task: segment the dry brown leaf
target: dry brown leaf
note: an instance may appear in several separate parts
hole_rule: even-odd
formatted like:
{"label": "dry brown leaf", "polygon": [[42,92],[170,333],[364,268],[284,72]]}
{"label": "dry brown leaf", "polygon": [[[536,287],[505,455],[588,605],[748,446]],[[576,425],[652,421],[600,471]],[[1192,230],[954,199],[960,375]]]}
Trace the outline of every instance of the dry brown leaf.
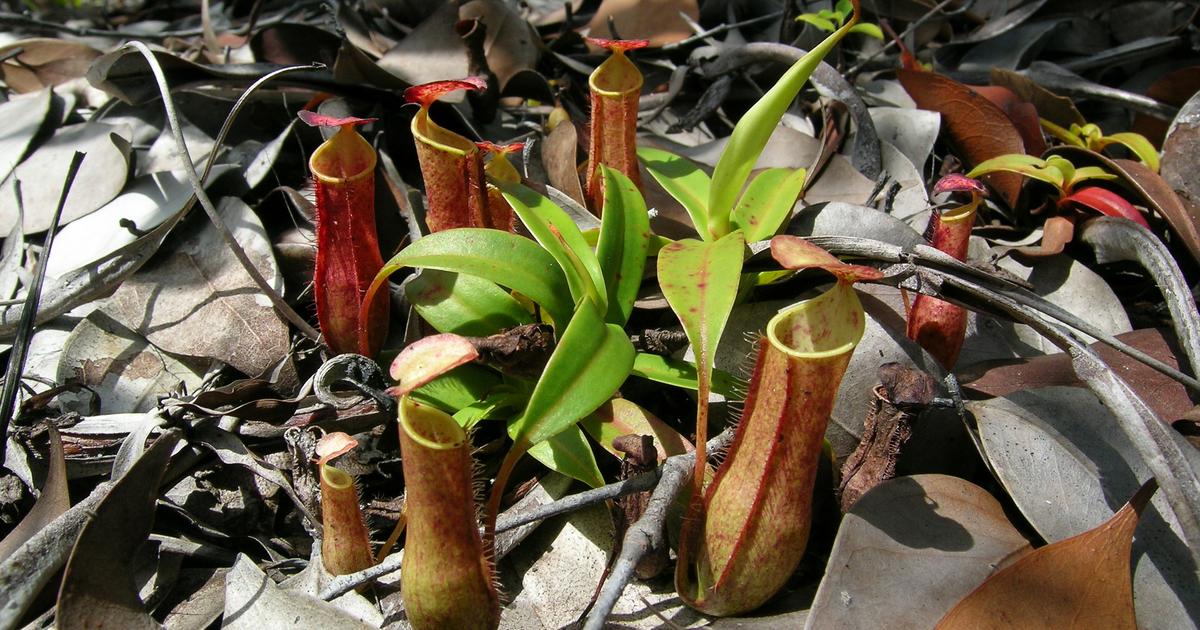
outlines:
{"label": "dry brown leaf", "polygon": [[[1084,387],[1071,366],[1071,358],[1062,352],[1014,362],[1006,360],[985,362],[971,367],[959,377],[965,387],[994,396],[999,397],[1030,388],[1058,385]],[[1169,421],[1183,417],[1194,406],[1189,397],[1187,388],[1173,379],[1102,343],[1097,342],[1091,346],[1109,366],[1113,368],[1154,411],[1160,417]],[[1173,335],[1167,329],[1143,329],[1116,335],[1117,339],[1154,357],[1177,369],[1181,352]]]}
{"label": "dry brown leaf", "polygon": [[1200,262],[1200,209],[1191,203],[1186,204],[1163,177],[1151,170],[1139,161],[1123,159],[1110,160],[1130,183],[1139,190],[1146,201],[1165,218],[1178,238],[1196,260]]}
{"label": "dry brown leaf", "polygon": [[582,206],[586,207],[578,170],[577,153],[578,134],[573,124],[568,120],[556,126],[546,138],[542,146],[542,159],[550,185],[562,191]]}
{"label": "dry brown leaf", "polygon": [[[693,21],[699,21],[699,8],[696,0],[604,0],[588,25],[590,36],[594,37],[649,40],[651,46],[660,46],[682,40],[692,35],[692,30],[680,14],[685,14]],[[610,17],[615,25],[617,33],[613,33],[609,27]]]}
{"label": "dry brown leaf", "polygon": [[951,610],[937,625],[938,630],[971,629],[1055,628],[1059,629],[1136,628],[1130,562],[1133,535],[1140,516],[1157,486],[1152,478],[1109,521],[1094,529],[1036,550],[994,574]]}
{"label": "dry brown leaf", "polygon": [[[1167,105],[1180,106],[1187,102],[1192,95],[1200,91],[1200,66],[1193,65],[1169,72],[1158,79],[1146,90],[1146,96]],[[1145,136],[1156,146],[1162,146],[1170,122],[1145,114],[1137,113],[1132,124],[1132,130]]]}
{"label": "dry brown leaf", "polygon": [[35,534],[70,508],[67,472],[62,442],[58,430],[52,425],[48,425],[49,448],[48,463],[48,471],[38,500],[22,520],[0,543],[0,563],[7,558]]}
{"label": "dry brown leaf", "polygon": [[20,49],[20,53],[0,63],[0,73],[9,88],[18,93],[28,93],[83,77],[94,59],[102,53],[82,42],[45,38],[33,38],[14,42],[0,48],[0,58],[6,58],[11,52]]}
{"label": "dry brown leaf", "polygon": [[[971,166],[1000,155],[1026,152],[1021,136],[1005,112],[987,99],[964,85],[947,77],[930,72],[898,69],[897,74],[901,83],[920,108],[940,112],[945,123],[943,127],[962,159]],[[985,175],[984,180],[997,190],[1009,206],[1015,205],[1022,186],[1022,176],[1012,173],[1001,172]]]}

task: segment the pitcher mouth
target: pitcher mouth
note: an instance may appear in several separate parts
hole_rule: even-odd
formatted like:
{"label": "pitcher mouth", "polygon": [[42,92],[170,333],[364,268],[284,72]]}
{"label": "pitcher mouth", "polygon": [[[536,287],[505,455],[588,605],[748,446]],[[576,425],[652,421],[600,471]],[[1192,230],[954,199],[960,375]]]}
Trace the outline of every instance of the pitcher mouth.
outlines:
{"label": "pitcher mouth", "polygon": [[450,415],[430,406],[419,403],[406,396],[401,399],[399,414],[400,427],[413,441],[427,448],[438,450],[454,450],[464,445],[467,437],[465,432]]}
{"label": "pitcher mouth", "polygon": [[[355,131],[343,128],[314,151],[309,161],[309,167],[314,176],[325,184],[336,185],[358,181],[373,174],[376,163],[375,151],[370,144]],[[329,174],[332,166],[341,164],[345,155],[357,158],[363,163],[362,168],[352,173],[339,176]]]}
{"label": "pitcher mouth", "polygon": [[782,310],[771,319],[767,326],[767,336],[770,343],[776,348],[791,357],[810,360],[830,358],[852,352],[865,332],[865,315],[857,297],[849,283],[838,282],[834,287],[813,298],[804,300]]}

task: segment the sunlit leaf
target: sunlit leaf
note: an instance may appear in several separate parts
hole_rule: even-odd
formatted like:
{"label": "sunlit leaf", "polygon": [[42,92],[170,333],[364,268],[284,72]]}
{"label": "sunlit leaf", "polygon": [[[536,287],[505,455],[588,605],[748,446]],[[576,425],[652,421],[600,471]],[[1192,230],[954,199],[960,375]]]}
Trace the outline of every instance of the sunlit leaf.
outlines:
{"label": "sunlit leaf", "polygon": [[578,227],[562,209],[546,197],[523,185],[497,182],[505,198],[537,241],[555,258],[565,275],[575,302],[585,297],[594,301],[602,309],[607,308],[607,297],[604,293],[604,279],[597,259]]}
{"label": "sunlit leaf", "polygon": [[570,426],[565,430],[530,448],[528,453],[550,469],[583,482],[592,487],[598,487],[605,484],[591,447],[582,431],[576,426]]}
{"label": "sunlit leaf", "polygon": [[603,276],[603,283],[608,293],[608,310],[606,322],[623,325],[629,318],[640,287],[649,245],[650,232],[649,217],[643,198],[633,182],[618,171],[602,165],[601,170],[604,183],[602,225],[596,254]]}
{"label": "sunlit leaf", "polygon": [[707,210],[711,184],[709,176],[695,163],[687,159],[662,150],[649,147],[639,147],[637,152],[647,170],[662,187],[677,201],[684,207],[698,232],[704,239],[708,240]]}
{"label": "sunlit leaf", "polygon": [[544,308],[558,325],[570,320],[572,309],[571,293],[561,269],[553,256],[529,239],[511,233],[481,228],[460,228],[431,234],[411,244],[387,262],[374,280],[363,301],[368,304],[373,294],[381,288],[391,274],[406,266],[435,269],[478,276],[518,291]]}
{"label": "sunlit leaf", "polygon": [[613,442],[616,438],[627,435],[648,435],[652,437],[660,462],[669,456],[682,454],[693,450],[692,445],[678,432],[648,411],[627,399],[613,398],[580,422],[580,426],[600,444],[605,450],[619,458],[623,458],[624,454],[613,447]]}
{"label": "sunlit leaf", "polygon": [[492,281],[473,275],[448,272],[427,268],[404,285],[405,295],[419,315],[439,332],[473,336],[484,336],[497,333],[501,330],[533,322],[532,314],[526,309],[509,293]]}
{"label": "sunlit leaf", "polygon": [[772,168],[758,174],[750,183],[730,215],[730,222],[732,229],[742,229],[748,242],[763,240],[772,236],[789,216],[794,205],[803,188],[806,174],[805,169]]}
{"label": "sunlit leaf", "polygon": [[845,24],[793,64],[768,92],[747,111],[735,127],[713,173],[707,209],[708,215],[708,234],[714,238],[724,237],[730,230],[729,216],[738,196],[772,133],[793,100],[821,61],[856,24],[859,16],[857,11]]}

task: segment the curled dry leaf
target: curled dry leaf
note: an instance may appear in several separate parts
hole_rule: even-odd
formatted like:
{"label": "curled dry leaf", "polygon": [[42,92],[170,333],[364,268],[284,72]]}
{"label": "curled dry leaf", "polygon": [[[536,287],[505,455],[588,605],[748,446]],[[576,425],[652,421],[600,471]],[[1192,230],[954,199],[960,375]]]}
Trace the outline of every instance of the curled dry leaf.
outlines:
{"label": "curled dry leaf", "polygon": [[936,626],[940,630],[995,628],[1030,628],[1034,627],[1076,629],[1099,628],[1136,628],[1130,566],[1132,539],[1140,516],[1158,485],[1152,478],[1109,520],[1100,527],[1034,551],[993,575],[951,610]]}
{"label": "curled dry leaf", "polygon": [[[976,93],[966,86],[944,76],[929,72],[898,69],[898,77],[906,90],[920,108],[940,112],[943,116],[944,129],[963,160],[971,166],[1004,154],[1024,154],[1026,150],[1021,135],[1005,112],[984,97]],[[1011,206],[1015,205],[1021,189],[1022,177],[1012,173],[992,173],[984,179],[999,192],[1004,201]]]}
{"label": "curled dry leaf", "polygon": [[160,482],[181,434],[177,431],[167,431],[155,441],[120,480],[96,509],[96,513],[80,533],[65,570],[58,598],[56,621],[62,627],[160,628],[145,609],[134,583],[133,559],[151,532]]}
{"label": "curled dry leaf", "polygon": [[37,501],[21,521],[0,543],[0,563],[5,560],[31,537],[65,512],[71,507],[67,484],[68,480],[62,442],[58,430],[52,425],[48,425],[47,433],[49,440],[48,469],[45,482]]}
{"label": "curled dry leaf", "polygon": [[0,48],[0,58],[6,59],[0,66],[3,81],[13,92],[28,93],[83,77],[88,70],[92,61],[102,53],[84,43],[61,39],[33,38],[13,42]]}
{"label": "curled dry leaf", "polygon": [[[588,24],[588,29],[592,36],[614,37],[618,34],[623,39],[648,39],[651,46],[660,46],[682,40],[693,34],[688,22],[679,15],[684,13],[694,22],[699,21],[699,9],[696,0],[603,0]],[[616,35],[609,30],[610,19],[617,30]]]}

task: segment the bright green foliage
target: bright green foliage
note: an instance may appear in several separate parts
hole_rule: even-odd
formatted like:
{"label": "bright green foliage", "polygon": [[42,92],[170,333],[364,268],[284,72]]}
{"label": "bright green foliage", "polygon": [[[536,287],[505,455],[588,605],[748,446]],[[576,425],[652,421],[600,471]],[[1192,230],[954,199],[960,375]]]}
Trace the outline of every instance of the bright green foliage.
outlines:
{"label": "bright green foliage", "polygon": [[752,180],[731,214],[730,218],[731,228],[743,230],[747,242],[752,242],[767,239],[774,235],[778,228],[788,217],[804,186],[806,173],[805,169],[772,168],[760,173]]}
{"label": "bright green foliage", "polygon": [[1153,171],[1158,172],[1160,164],[1158,153],[1150,141],[1139,133],[1123,132],[1106,136],[1097,125],[1090,123],[1083,125],[1073,123],[1068,130],[1045,119],[1040,119],[1042,127],[1051,135],[1068,144],[1099,152],[1108,146],[1118,144],[1126,147],[1144,164]]}
{"label": "bright green foliage", "polygon": [[619,171],[600,165],[604,194],[602,223],[596,254],[607,291],[608,307],[606,322],[623,325],[630,317],[642,279],[650,238],[649,216],[642,196],[631,180]]}
{"label": "bright green foliage", "polygon": [[639,147],[637,152],[646,168],[655,179],[672,197],[683,205],[698,232],[703,238],[707,238],[708,230],[707,226],[708,206],[711,184],[709,176],[695,163],[683,157],[658,149],[647,147]]}
{"label": "bright green foliage", "polygon": [[580,230],[566,212],[544,196],[523,185],[496,181],[504,196],[534,237],[554,258],[565,273],[572,297],[576,303],[585,298],[589,299],[602,309],[607,309],[607,295],[603,292],[604,282],[599,263]]}
{"label": "bright green foliage", "polygon": [[426,269],[404,285],[405,295],[419,315],[439,332],[447,332],[467,336],[484,336],[533,321],[532,314],[508,292],[493,282],[477,276],[441,271],[434,269]]}
{"label": "bright green foliage", "polygon": [[591,447],[579,426],[571,425],[565,430],[530,448],[528,453],[550,469],[583,482],[594,488],[605,484]]}
{"label": "bright green foliage", "polygon": [[[848,0],[839,0],[834,10],[823,9],[815,13],[804,13],[797,16],[795,21],[808,23],[823,31],[832,32],[837,28],[842,26],[847,18],[853,13],[853,4]],[[850,29],[849,33],[860,33],[881,40],[885,39],[883,33],[878,25],[871,23],[859,23]]]}
{"label": "bright green foliage", "polygon": [[1023,154],[1006,154],[981,162],[965,176],[975,178],[998,171],[1014,172],[1049,184],[1057,189],[1060,194],[1070,194],[1078,184],[1090,180],[1110,181],[1117,179],[1116,175],[1109,173],[1098,167],[1076,167],[1067,159],[1054,155],[1044,159]]}
{"label": "bright green foliage", "polygon": [[377,275],[367,293],[364,302],[369,304],[374,292],[378,290],[392,273],[406,266],[435,269],[477,276],[518,291],[545,309],[557,323],[570,321],[572,309],[571,293],[561,268],[547,251],[530,240],[512,233],[480,228],[460,228],[431,234],[411,244],[388,261]]}
{"label": "bright green foliage", "polygon": [[[698,379],[695,365],[654,354],[637,353],[631,374],[657,382],[678,387],[689,389],[694,391],[698,389]],[[738,398],[743,394],[738,390],[744,388],[744,384],[731,374],[715,368],[712,371],[711,390],[728,398]]]}

